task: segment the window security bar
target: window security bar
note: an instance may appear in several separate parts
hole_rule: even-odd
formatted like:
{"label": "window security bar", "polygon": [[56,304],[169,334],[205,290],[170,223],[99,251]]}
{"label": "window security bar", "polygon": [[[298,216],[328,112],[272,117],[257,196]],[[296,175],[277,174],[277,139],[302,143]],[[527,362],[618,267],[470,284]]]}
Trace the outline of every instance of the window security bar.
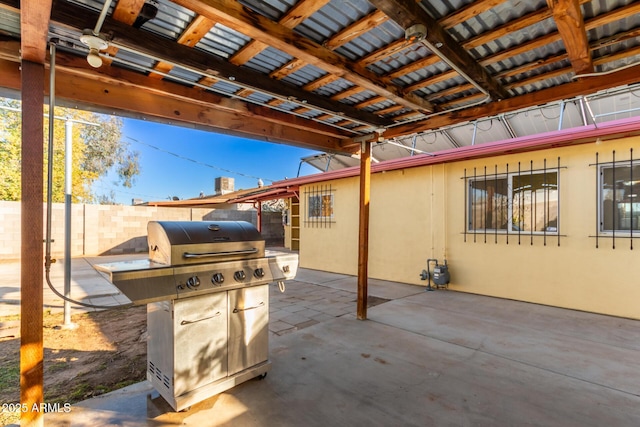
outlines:
{"label": "window security bar", "polygon": [[600,153],[596,153],[596,163],[589,166],[596,166],[596,229],[595,238],[595,247],[600,248],[600,238],[611,238],[612,249],[616,249],[616,240],[628,238],[630,242],[629,247],[633,251],[634,238],[640,235],[640,162],[633,157],[633,148],[629,148],[629,159],[621,160],[616,159],[616,151],[612,150],[610,162],[601,162]]}

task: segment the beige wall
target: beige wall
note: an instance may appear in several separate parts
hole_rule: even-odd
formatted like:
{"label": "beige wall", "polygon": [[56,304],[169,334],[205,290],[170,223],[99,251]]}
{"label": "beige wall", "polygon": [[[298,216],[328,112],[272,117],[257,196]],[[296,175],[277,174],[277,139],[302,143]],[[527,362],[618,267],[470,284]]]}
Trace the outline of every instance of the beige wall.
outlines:
{"label": "beige wall", "polygon": [[[448,261],[451,274],[450,289],[613,315],[640,319],[640,239],[634,239],[635,250],[630,250],[630,239],[616,239],[616,248],[612,250],[612,238],[601,237],[596,249],[596,180],[595,155],[600,152],[600,163],[611,161],[614,148],[617,160],[629,160],[629,148],[640,154],[640,138],[635,137],[598,144],[593,143],[557,149],[508,155],[373,174],[371,185],[369,265],[369,277],[422,285],[427,284],[418,277],[429,258]],[[474,166],[480,175],[486,166],[490,174],[498,164],[498,173],[504,172],[507,164],[510,172],[516,171],[520,161],[522,170],[530,170],[529,162],[534,161],[534,169],[542,169],[546,157],[548,169],[556,166],[558,155],[561,159],[560,182],[560,247],[556,236],[547,236],[546,247],[543,236],[533,236],[533,246],[529,235],[521,235],[520,245],[516,234],[502,235],[487,234],[486,242],[483,234],[465,234],[465,193],[464,174],[472,175]],[[330,185],[335,189],[334,213],[335,219],[330,228],[312,228],[303,222],[301,229],[300,264],[304,267],[353,274],[357,273],[358,202],[358,177],[332,181]],[[306,209],[307,196],[301,199],[301,211]],[[308,186],[300,189],[303,196]]]}
{"label": "beige wall", "polygon": [[[257,211],[247,211],[193,208],[170,208],[143,206],[99,205],[85,205],[77,204],[72,206],[71,247],[71,256],[87,256],[143,252],[148,252],[146,240],[148,222],[158,220],[172,221],[209,220],[242,220],[257,224]],[[20,218],[21,206],[20,202],[0,201],[0,233],[2,240],[0,247],[0,262],[19,260],[21,243],[20,235],[21,225]],[[65,204],[55,203],[52,206],[52,257],[57,258],[64,256],[64,240]],[[263,212],[262,223],[263,227],[262,234],[268,244],[282,244],[283,236],[282,217],[280,212]],[[43,211],[47,210],[44,204]]]}

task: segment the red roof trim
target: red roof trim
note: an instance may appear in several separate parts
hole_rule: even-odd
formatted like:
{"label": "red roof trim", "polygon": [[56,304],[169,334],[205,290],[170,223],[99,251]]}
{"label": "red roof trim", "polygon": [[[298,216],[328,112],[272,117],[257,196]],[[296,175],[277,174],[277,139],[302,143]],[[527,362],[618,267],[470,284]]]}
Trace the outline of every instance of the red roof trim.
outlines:
{"label": "red roof trim", "polygon": [[[626,119],[603,123],[596,126],[592,125],[543,133],[535,135],[445,150],[428,154],[422,154],[403,158],[384,161],[371,166],[372,173],[436,164],[509,154],[518,152],[533,151],[557,147],[593,142],[597,139],[610,139],[633,136],[640,134],[640,116]],[[270,186],[274,188],[288,186],[293,186],[357,176],[360,172],[359,165],[334,171],[316,174],[275,182]]]}

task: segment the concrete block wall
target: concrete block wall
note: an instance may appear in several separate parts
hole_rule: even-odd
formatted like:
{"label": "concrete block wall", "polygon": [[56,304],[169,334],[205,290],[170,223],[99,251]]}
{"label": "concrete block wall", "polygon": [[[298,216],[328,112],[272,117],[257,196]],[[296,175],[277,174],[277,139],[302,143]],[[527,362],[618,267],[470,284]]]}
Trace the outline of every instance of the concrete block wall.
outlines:
{"label": "concrete block wall", "polygon": [[282,214],[281,212],[262,212],[262,235],[265,239],[267,246],[284,246],[284,228]]}
{"label": "concrete block wall", "polygon": [[[71,208],[72,217],[71,226],[71,253],[73,257],[147,252],[147,222],[157,220],[173,221],[210,220],[244,220],[256,225],[257,217],[256,211],[243,211],[195,208],[171,208],[140,206],[102,205],[89,205],[73,204]],[[2,236],[2,245],[0,245],[0,261],[14,261],[20,258],[21,241],[20,237],[21,223],[20,218],[21,206],[20,202],[0,201],[0,232]],[[56,202],[52,207],[52,257],[61,259],[64,255],[64,243],[65,205]],[[283,235],[280,212],[265,212],[262,217],[263,227],[263,236],[269,245],[282,245],[282,239],[278,240],[278,236]],[[43,204],[43,220],[46,227],[46,205]]]}

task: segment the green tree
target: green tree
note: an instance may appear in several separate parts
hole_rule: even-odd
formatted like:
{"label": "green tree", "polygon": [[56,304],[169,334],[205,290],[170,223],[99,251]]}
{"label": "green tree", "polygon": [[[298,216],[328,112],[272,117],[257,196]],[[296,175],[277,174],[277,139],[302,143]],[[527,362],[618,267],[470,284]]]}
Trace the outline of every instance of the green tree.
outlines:
{"label": "green tree", "polygon": [[[130,188],[140,172],[138,152],[131,149],[128,143],[121,139],[122,120],[116,117],[102,115],[85,111],[56,107],[55,116],[61,119],[54,120],[54,136],[52,198],[54,202],[64,202],[65,159],[66,121],[72,122],[72,202],[77,203],[111,203],[114,196],[97,195],[92,188],[96,180],[113,170],[117,174],[120,185]],[[21,180],[21,123],[20,102],[13,100],[0,98],[0,200],[20,200]],[[48,108],[45,107],[43,150],[45,159],[44,172],[46,190],[48,150]]]}

